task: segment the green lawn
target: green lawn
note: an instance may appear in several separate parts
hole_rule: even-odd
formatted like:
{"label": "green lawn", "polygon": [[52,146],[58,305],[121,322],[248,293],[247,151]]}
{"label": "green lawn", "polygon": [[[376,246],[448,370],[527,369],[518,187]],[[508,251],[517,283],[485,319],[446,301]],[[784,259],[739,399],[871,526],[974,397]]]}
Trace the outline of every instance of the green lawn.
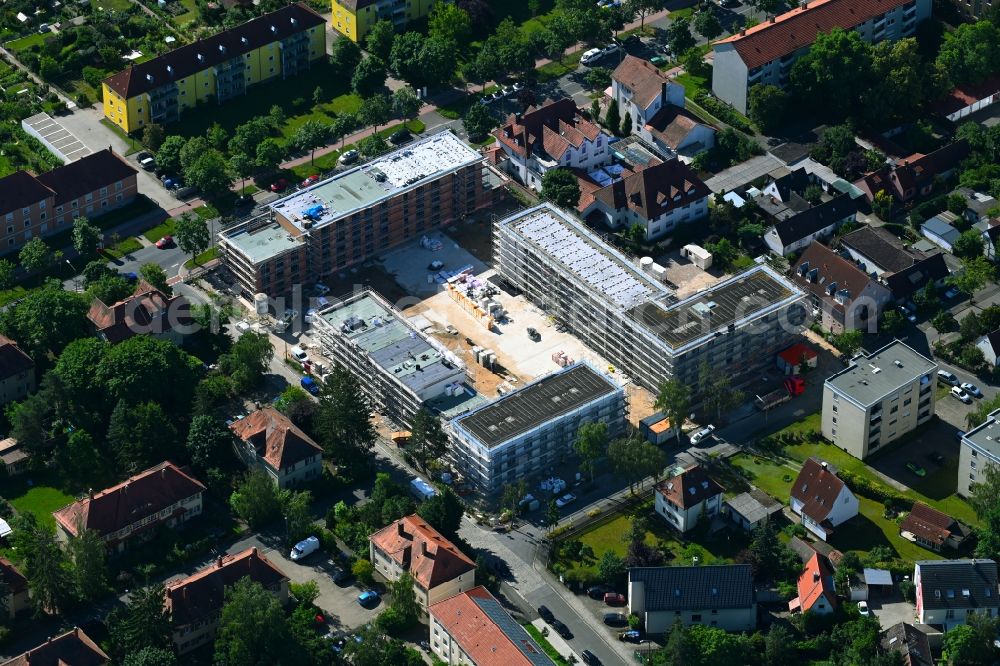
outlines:
{"label": "green lawn", "polygon": [[711,79],[709,78],[693,75],[687,72],[684,72],[677,75],[674,80],[678,83],[684,86],[686,96],[692,98],[700,91],[710,91],[711,85]]}
{"label": "green lawn", "polygon": [[105,248],[104,254],[110,257],[116,258],[120,258],[139,250],[143,247],[140,241],[133,237],[129,237],[120,241],[115,245]]}
{"label": "green lawn", "polygon": [[553,80],[574,71],[578,68],[580,59],[584,51],[579,50],[565,57],[560,61],[551,62],[537,69],[537,81],[541,83]]}
{"label": "green lawn", "polygon": [[[218,105],[214,103],[205,103],[184,112],[180,121],[169,126],[168,133],[186,136],[203,136],[211,125],[218,123],[231,135],[235,127],[257,117],[266,117],[274,104],[281,107],[287,119],[281,130],[283,138],[290,137],[298,127],[308,120],[330,121],[335,114],[358,111],[362,100],[350,91],[350,83],[337,73],[324,58],[312,64],[310,70],[284,80],[275,80],[255,85],[245,97]],[[320,105],[313,105],[312,97],[316,86],[324,90],[324,98]]]}
{"label": "green lawn", "polygon": [[533,624],[525,624],[524,627],[527,632],[539,645],[542,649],[554,662],[560,666],[569,666],[570,662],[561,655],[541,633]]}
{"label": "green lawn", "polygon": [[143,235],[149,241],[154,243],[166,235],[173,235],[175,228],[175,218],[168,218],[168,219],[146,231]]}
{"label": "green lawn", "polygon": [[187,9],[187,11],[172,18],[173,22],[179,26],[183,26],[195,20],[201,15],[197,5],[196,0],[179,0],[182,5]]}
{"label": "green lawn", "polygon": [[218,209],[210,204],[205,204],[194,209],[193,212],[199,217],[205,220],[207,220],[219,217],[220,213]]}
{"label": "green lawn", "polygon": [[40,523],[52,526],[56,525],[51,513],[73,502],[75,498],[53,487],[38,484],[28,489],[25,482],[5,481],[5,485],[9,484],[12,488],[4,490],[4,495],[19,513],[28,512],[34,513]]}
{"label": "green lawn", "polygon": [[[785,446],[783,459],[779,460],[742,454],[732,457],[732,462],[744,472],[750,483],[785,503],[789,501],[791,486],[803,461],[812,455],[831,463],[835,467],[870,479],[885,487],[891,487],[863,462],[825,442],[808,439],[802,443]],[[899,558],[909,561],[920,559],[933,559],[939,556],[900,537],[896,521],[884,518],[882,503],[859,495],[860,515],[846,525],[837,528],[830,542],[837,549],[869,551],[875,545],[886,545],[896,552]],[[957,479],[957,460],[949,459],[935,471],[922,478],[914,476],[904,482],[911,489],[901,494],[929,505],[968,524],[977,525],[978,520],[971,506],[955,494]],[[814,414],[785,429],[788,432],[808,433],[820,429],[820,414]],[[898,451],[898,447],[890,447],[889,454]]]}
{"label": "green lawn", "polygon": [[111,11],[126,11],[134,5],[128,0],[97,0],[97,4],[101,9]]}
{"label": "green lawn", "polygon": [[16,54],[35,46],[42,46],[46,37],[51,34],[41,34],[36,32],[19,39],[11,41],[6,44],[7,48]]}
{"label": "green lawn", "polygon": [[218,257],[219,251],[218,247],[215,246],[198,255],[193,259],[186,260],[184,266],[190,269],[204,264]]}

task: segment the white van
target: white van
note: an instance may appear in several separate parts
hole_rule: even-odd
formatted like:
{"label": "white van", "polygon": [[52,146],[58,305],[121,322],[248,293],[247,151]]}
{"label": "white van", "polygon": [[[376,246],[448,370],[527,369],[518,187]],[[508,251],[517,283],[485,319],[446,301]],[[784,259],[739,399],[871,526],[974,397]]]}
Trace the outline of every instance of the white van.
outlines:
{"label": "white van", "polygon": [[315,536],[310,536],[296,544],[290,553],[290,560],[297,561],[302,559],[320,549],[320,544],[319,539]]}
{"label": "white van", "polygon": [[297,361],[301,363],[308,360],[308,355],[305,350],[298,346],[293,346],[290,351],[290,355]]}
{"label": "white van", "polygon": [[702,441],[710,437],[715,429],[715,425],[708,425],[708,426],[694,434],[691,438],[691,444],[698,444]]}

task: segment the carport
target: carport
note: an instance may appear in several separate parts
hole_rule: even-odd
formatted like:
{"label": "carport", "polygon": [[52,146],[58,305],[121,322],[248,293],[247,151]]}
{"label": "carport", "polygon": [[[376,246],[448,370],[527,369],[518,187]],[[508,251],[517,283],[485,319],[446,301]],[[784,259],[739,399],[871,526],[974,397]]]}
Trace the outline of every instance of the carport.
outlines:
{"label": "carport", "polygon": [[893,586],[893,582],[891,572],[887,570],[865,568],[863,571],[864,582],[868,592],[868,599],[882,597],[886,597],[892,594]]}
{"label": "carport", "polygon": [[54,155],[65,163],[71,162],[91,154],[91,150],[74,135],[57,121],[46,113],[42,112],[21,121],[22,127],[26,132],[36,138]]}

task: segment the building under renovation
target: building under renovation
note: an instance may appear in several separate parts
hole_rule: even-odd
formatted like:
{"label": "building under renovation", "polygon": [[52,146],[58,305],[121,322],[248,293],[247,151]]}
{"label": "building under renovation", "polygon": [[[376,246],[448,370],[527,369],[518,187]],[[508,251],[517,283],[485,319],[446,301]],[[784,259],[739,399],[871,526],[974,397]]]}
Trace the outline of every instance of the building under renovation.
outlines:
{"label": "building under renovation", "polygon": [[735,385],[757,378],[759,369],[773,362],[774,354],[792,344],[805,319],[804,292],[766,265],[758,265],[685,299],[678,299],[667,285],[639,269],[634,263],[596,237],[580,223],[547,202],[496,222],[494,232],[494,263],[499,274],[588,345],[617,366],[639,384],[654,391],[664,379],[674,378],[695,387],[702,362],[730,373]]}

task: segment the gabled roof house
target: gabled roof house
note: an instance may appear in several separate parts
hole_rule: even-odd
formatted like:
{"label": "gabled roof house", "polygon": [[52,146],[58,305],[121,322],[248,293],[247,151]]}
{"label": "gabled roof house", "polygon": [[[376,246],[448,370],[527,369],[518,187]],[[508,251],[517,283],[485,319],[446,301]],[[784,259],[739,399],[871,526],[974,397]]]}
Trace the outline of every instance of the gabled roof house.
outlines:
{"label": "gabled roof house", "polygon": [[82,629],[76,627],[70,631],[52,638],[20,655],[0,664],[0,666],[103,666],[110,663],[110,658]]}
{"label": "gabled roof house", "polygon": [[971,533],[970,529],[949,516],[919,501],[914,503],[910,512],[899,525],[900,535],[905,538],[936,552],[940,552],[946,548],[958,549]]}
{"label": "gabled roof house", "polygon": [[916,615],[919,623],[940,627],[947,631],[957,626],[965,624],[969,615],[976,613],[997,617],[1000,612],[1000,589],[998,585],[998,570],[996,561],[985,559],[964,559],[960,560],[928,560],[916,562],[913,579],[916,590]]}
{"label": "gabled roof house", "polygon": [[656,513],[674,528],[684,532],[694,528],[703,517],[709,520],[720,512],[723,488],[708,475],[704,468],[699,465],[692,465],[676,475],[657,484],[654,492]]}
{"label": "gabled roof house", "polygon": [[818,553],[814,553],[797,579],[797,586],[798,596],[789,602],[789,610],[793,611],[810,612],[820,615],[826,615],[834,612],[838,603],[834,586],[833,572],[826,558]]}
{"label": "gabled roof house", "polygon": [[821,540],[826,541],[833,532],[834,528],[857,515],[859,510],[859,503],[857,498],[826,462],[810,457],[805,462],[791,489],[791,508],[795,514],[799,515],[804,526]]}
{"label": "gabled roof house", "polygon": [[684,625],[703,624],[730,631],[752,631],[756,626],[756,605],[751,565],[746,564],[725,565],[651,567],[631,568],[628,573],[628,612],[639,616],[644,622],[646,632],[652,634],[666,633],[677,620]]}
{"label": "gabled roof house", "polygon": [[183,327],[191,323],[189,304],[183,296],[168,296],[145,281],[140,279],[133,294],[122,300],[112,304],[106,304],[96,297],[92,301],[87,317],[99,337],[113,344],[137,335],[150,335],[159,339],[165,339],[177,344],[181,342]]}
{"label": "gabled roof house", "polygon": [[281,489],[318,478],[322,472],[322,448],[283,414],[271,406],[266,406],[249,415],[232,423],[230,427],[236,438],[236,450],[241,459],[250,467],[263,469]]}

